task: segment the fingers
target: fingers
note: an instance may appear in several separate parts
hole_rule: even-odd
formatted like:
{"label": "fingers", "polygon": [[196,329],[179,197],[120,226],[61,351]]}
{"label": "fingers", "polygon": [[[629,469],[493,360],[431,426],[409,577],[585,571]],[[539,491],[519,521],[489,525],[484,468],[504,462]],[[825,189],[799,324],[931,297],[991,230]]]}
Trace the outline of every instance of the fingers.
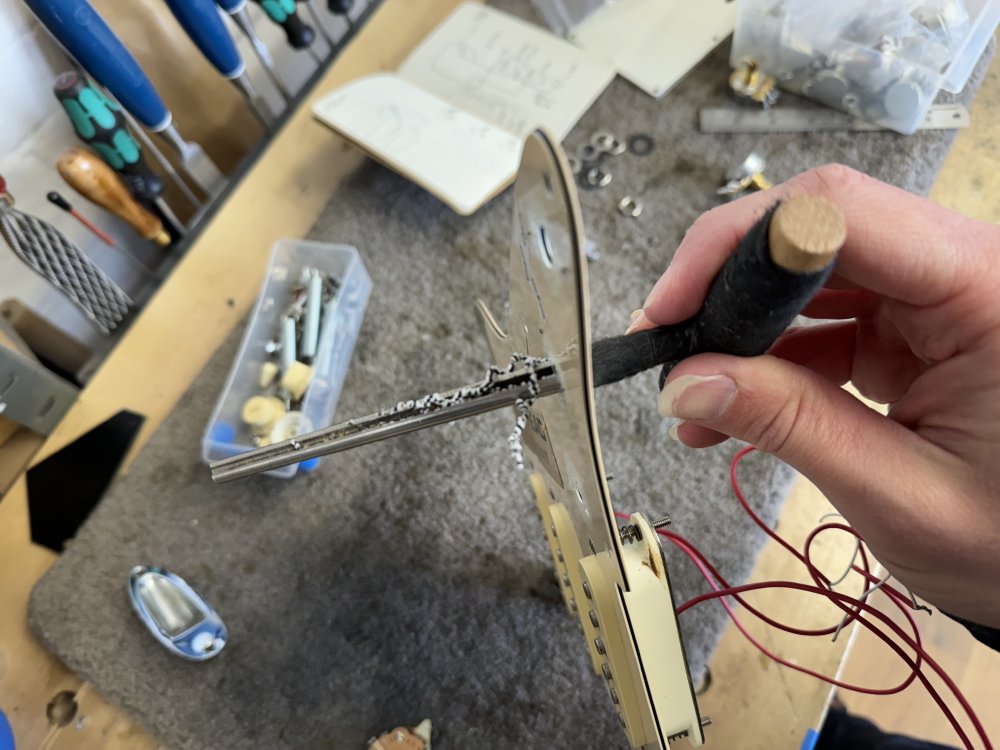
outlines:
{"label": "fingers", "polygon": [[672,435],[681,443],[692,448],[706,448],[719,444],[730,438],[726,435],[691,422],[681,422],[676,426]]}
{"label": "fingers", "polygon": [[662,415],[687,420],[676,429],[679,440],[694,447],[714,444],[717,433],[743,440],[772,453],[805,474],[833,496],[854,497],[864,513],[864,503],[872,494],[877,477],[888,476],[884,494],[893,495],[893,477],[887,475],[887,467],[903,467],[912,462],[922,440],[900,425],[878,414],[816,372],[771,356],[741,358],[710,354],[691,358],[674,368],[661,394],[659,404]]}
{"label": "fingers", "polygon": [[[812,480],[863,537],[876,556],[902,580],[950,611],[973,614],[982,601],[983,579],[995,580],[992,570],[983,577],[982,550],[996,548],[996,526],[991,524],[993,495],[985,488],[982,472],[973,470],[960,453],[926,439],[924,431],[911,431],[894,419],[884,417],[819,375],[798,365],[770,356],[745,359],[711,354],[691,358],[674,368],[660,397],[660,413],[685,421],[672,431],[682,443],[695,447],[714,445],[722,435],[741,439],[777,456]],[[940,565],[951,575],[936,580],[934,576]],[[995,606],[990,617],[1000,617]],[[979,465],[993,459],[983,456]]]}
{"label": "fingers", "polygon": [[657,282],[643,307],[646,319],[659,326],[688,319],[700,308],[710,283],[743,236],[774,202],[802,192],[826,197],[844,213],[848,228],[847,241],[837,261],[837,273],[844,281],[914,305],[937,305],[970,281],[969,264],[963,262],[973,246],[983,243],[989,228],[935,204],[840,165],[828,165],[804,173],[775,188],[752,195],[703,214],[690,228],[667,271]]}
{"label": "fingers", "polygon": [[902,397],[925,368],[924,364],[915,356],[911,345],[890,320],[883,316],[876,317],[859,322],[855,343],[857,355],[851,375],[851,379],[862,394],[868,398],[881,403],[893,403]]}

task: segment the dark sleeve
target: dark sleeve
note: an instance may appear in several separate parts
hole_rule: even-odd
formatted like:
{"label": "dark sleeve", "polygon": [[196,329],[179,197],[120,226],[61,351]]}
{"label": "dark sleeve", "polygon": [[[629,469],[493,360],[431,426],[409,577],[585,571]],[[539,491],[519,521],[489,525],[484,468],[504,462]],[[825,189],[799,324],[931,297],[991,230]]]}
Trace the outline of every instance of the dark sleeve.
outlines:
{"label": "dark sleeve", "polygon": [[980,642],[995,651],[1000,652],[1000,630],[975,623],[972,622],[946,612],[942,611],[942,613],[961,624]]}

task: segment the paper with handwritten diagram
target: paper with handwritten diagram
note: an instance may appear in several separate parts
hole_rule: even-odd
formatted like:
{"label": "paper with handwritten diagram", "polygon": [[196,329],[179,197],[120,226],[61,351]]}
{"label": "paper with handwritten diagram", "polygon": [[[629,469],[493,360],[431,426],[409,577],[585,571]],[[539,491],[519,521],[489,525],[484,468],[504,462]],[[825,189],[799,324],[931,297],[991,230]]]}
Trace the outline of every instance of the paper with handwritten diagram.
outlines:
{"label": "paper with handwritten diagram", "polygon": [[378,74],[354,81],[314,104],[314,115],[378,159],[431,192],[461,215],[470,215],[509,184],[515,176],[524,137],[540,125],[562,139],[615,75],[612,67],[543,30],[491,8],[471,3],[462,5],[411,54],[396,74]]}
{"label": "paper with handwritten diagram", "polygon": [[601,7],[570,31],[568,38],[579,47],[609,62],[619,74],[650,95],[658,98],[664,95],[691,69],[734,30],[738,4],[732,0],[617,0]]}

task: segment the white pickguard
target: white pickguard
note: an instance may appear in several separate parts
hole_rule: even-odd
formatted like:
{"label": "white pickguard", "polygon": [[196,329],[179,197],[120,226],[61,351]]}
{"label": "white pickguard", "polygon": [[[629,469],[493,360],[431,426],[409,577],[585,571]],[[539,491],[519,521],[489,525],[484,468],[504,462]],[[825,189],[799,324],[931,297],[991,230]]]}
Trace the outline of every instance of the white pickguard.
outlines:
{"label": "white pickguard", "polygon": [[527,423],[523,435],[524,452],[533,469],[532,482],[567,610],[579,618],[595,672],[605,680],[613,707],[632,746],[664,750],[670,740],[684,736],[697,747],[705,741],[682,645],[664,560],[655,530],[638,514],[631,519],[640,532],[632,542],[622,542],[605,477],[594,408],[590,352],[589,295],[580,210],[571,174],[557,141],[541,130],[526,140],[514,192],[514,217],[510,264],[510,318],[506,334],[481,302],[479,308],[495,363],[504,367],[515,353],[549,358],[558,363],[563,392],[535,400],[527,409]]}

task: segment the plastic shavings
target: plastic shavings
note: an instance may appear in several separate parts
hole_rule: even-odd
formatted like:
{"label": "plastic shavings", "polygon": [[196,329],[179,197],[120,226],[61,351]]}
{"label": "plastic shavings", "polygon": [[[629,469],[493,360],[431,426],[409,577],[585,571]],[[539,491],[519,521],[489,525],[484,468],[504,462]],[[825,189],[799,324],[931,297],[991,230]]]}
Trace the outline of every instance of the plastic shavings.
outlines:
{"label": "plastic shavings", "polygon": [[531,402],[523,399],[516,402],[515,408],[518,413],[514,428],[508,439],[508,445],[511,455],[514,460],[517,470],[524,470],[524,465],[522,435],[523,431],[527,424],[527,412]]}
{"label": "plastic shavings", "polygon": [[[416,399],[402,401],[378,414],[380,424],[426,414],[448,408],[464,402],[485,396],[499,389],[501,378],[524,370],[528,381],[528,396],[515,401],[516,420],[514,428],[508,439],[508,446],[518,470],[524,470],[523,447],[521,437],[527,425],[528,411],[539,391],[538,369],[550,365],[549,359],[514,353],[506,366],[490,365],[481,381],[445,394],[435,392]],[[353,426],[353,420],[347,424]]]}

